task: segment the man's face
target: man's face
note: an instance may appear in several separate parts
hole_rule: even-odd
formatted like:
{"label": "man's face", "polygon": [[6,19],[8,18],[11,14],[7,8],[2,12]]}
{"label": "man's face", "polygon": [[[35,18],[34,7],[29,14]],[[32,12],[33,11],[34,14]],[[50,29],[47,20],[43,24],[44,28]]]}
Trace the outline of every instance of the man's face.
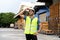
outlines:
{"label": "man's face", "polygon": [[29,10],[29,15],[31,15],[29,16],[34,15],[34,11],[33,10]]}

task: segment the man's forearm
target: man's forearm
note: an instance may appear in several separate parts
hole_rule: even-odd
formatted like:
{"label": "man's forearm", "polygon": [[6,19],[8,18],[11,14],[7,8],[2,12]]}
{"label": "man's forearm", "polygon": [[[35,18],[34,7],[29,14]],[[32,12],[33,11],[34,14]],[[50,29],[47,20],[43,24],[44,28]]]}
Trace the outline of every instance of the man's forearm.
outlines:
{"label": "man's forearm", "polygon": [[24,10],[20,12],[19,15],[22,15],[23,14],[25,10]]}

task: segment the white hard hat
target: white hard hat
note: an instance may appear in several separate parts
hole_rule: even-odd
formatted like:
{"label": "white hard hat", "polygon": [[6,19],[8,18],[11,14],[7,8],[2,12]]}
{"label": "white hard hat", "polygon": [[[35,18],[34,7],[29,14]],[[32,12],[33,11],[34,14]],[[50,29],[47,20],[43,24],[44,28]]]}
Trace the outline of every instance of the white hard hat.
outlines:
{"label": "white hard hat", "polygon": [[29,8],[29,9],[34,11],[35,12],[34,8]]}

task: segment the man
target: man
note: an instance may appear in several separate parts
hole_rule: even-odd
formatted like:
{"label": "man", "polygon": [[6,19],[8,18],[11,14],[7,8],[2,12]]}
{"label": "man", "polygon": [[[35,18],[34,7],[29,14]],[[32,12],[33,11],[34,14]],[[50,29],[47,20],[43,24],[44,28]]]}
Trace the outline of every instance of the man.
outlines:
{"label": "man", "polygon": [[[26,40],[37,40],[37,35],[40,31],[40,27],[38,31],[37,29],[38,25],[38,18],[33,14],[35,13],[34,9],[30,8],[28,8],[26,9],[22,11],[21,11],[19,15],[21,16],[19,17],[23,17],[25,19],[25,23],[24,32],[26,36]],[[25,10],[29,10],[29,14],[30,15],[26,16],[23,15],[24,11],[27,11]]]}

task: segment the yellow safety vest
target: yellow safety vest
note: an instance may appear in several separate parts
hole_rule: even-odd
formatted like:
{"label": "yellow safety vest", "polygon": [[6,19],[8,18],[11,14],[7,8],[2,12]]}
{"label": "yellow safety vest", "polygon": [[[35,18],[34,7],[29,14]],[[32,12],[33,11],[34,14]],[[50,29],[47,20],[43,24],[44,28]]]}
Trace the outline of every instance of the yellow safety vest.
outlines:
{"label": "yellow safety vest", "polygon": [[27,34],[35,34],[37,31],[37,26],[38,18],[37,17],[33,18],[32,22],[31,19],[28,15],[26,18],[26,21],[24,33]]}

